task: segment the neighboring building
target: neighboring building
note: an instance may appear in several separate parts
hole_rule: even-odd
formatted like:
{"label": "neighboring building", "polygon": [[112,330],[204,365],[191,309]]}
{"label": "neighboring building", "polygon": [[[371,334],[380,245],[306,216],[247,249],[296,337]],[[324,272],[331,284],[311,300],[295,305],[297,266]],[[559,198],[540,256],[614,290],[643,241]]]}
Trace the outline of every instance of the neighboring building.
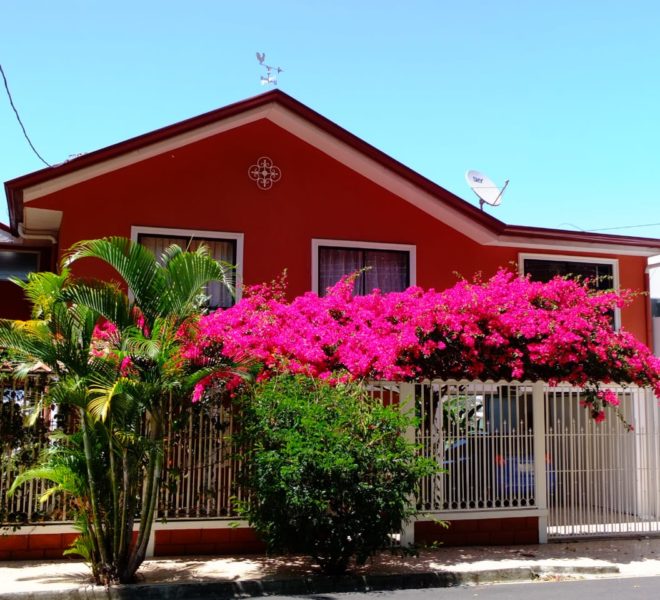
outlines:
{"label": "neighboring building", "polygon": [[652,335],[653,349],[656,356],[660,356],[660,255],[652,257],[648,259],[649,285],[651,309]]}
{"label": "neighboring building", "polygon": [[[238,282],[255,283],[271,280],[286,269],[292,296],[310,290],[321,291],[343,274],[366,265],[372,266],[360,284],[360,291],[401,289],[412,284],[441,289],[454,284],[457,273],[470,278],[477,271],[490,275],[499,267],[513,264],[542,278],[572,270],[609,276],[614,286],[646,291],[646,257],[660,253],[660,240],[507,225],[399,163],[279,90],[275,90],[18,178],[5,184],[10,216],[10,233],[18,238],[17,250],[53,239],[57,257],[78,240],[111,235],[129,236],[157,249],[173,241],[185,244],[190,240],[210,243],[216,256],[238,265]],[[622,324],[644,342],[651,344],[648,300],[640,297],[620,315]],[[52,259],[46,251],[35,264],[35,255],[14,255],[17,271],[36,265],[52,269]],[[21,310],[9,297],[3,302],[0,316],[11,316]],[[232,299],[215,290],[212,304],[225,307]],[[89,264],[83,274],[109,275]]]}
{"label": "neighboring building", "polygon": [[22,290],[10,280],[10,276],[25,279],[28,273],[34,271],[55,269],[54,261],[57,247],[57,238],[48,235],[31,238],[14,237],[7,226],[0,222],[0,318],[25,319],[29,317],[30,307],[23,297]]}

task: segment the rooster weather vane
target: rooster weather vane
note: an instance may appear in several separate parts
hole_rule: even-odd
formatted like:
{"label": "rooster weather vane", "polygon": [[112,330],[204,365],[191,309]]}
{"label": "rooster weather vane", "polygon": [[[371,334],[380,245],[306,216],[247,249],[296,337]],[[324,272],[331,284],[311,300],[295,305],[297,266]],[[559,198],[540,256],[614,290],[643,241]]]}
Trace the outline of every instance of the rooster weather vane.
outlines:
{"label": "rooster weather vane", "polygon": [[264,62],[266,57],[265,53],[256,52],[256,56],[259,63],[262,66],[266,69],[266,76],[261,75],[261,85],[277,85],[277,77],[279,73],[284,72],[279,66],[275,67],[268,65]]}

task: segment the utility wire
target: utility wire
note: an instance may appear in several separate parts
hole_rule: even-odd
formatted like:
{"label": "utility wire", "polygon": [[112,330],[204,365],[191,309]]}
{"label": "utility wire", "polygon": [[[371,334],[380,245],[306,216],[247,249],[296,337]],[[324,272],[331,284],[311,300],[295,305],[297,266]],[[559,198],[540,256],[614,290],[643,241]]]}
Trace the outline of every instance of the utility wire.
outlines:
{"label": "utility wire", "polygon": [[594,232],[605,231],[609,231],[623,229],[628,229],[645,227],[660,226],[660,223],[646,223],[648,224],[632,225],[613,227],[596,229],[590,230]]}
{"label": "utility wire", "polygon": [[10,104],[14,112],[19,124],[28,143],[31,148],[36,155],[46,166],[51,167],[52,165],[47,162],[39,153],[36,149],[29,137],[13,101],[13,100],[4,71],[0,63],[0,72],[4,81],[4,85]]}

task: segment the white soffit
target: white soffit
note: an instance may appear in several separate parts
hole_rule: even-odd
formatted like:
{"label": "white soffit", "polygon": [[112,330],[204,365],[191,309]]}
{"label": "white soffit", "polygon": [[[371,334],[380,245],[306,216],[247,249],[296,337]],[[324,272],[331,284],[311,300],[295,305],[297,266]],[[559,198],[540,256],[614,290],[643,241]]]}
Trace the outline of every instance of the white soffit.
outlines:
{"label": "white soffit", "polygon": [[23,199],[25,204],[49,194],[93,178],[259,120],[268,119],[293,135],[315,147],[346,166],[478,243],[485,245],[567,251],[587,251],[596,253],[650,256],[657,253],[659,249],[607,244],[594,245],[590,243],[496,235],[489,229],[457,210],[449,206],[434,196],[307,120],[275,102],[247,111],[152,144],[25,189]]}
{"label": "white soffit", "polygon": [[48,232],[50,233],[59,231],[63,214],[61,211],[29,207],[24,208],[24,227],[27,232]]}

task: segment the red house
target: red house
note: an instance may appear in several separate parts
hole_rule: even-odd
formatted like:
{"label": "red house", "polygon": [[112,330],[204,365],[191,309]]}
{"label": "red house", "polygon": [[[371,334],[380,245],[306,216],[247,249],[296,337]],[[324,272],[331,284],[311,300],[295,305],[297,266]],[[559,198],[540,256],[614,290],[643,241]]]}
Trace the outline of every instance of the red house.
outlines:
{"label": "red house", "polygon": [[[603,286],[648,291],[647,257],[660,254],[660,239],[653,239],[508,225],[430,181],[279,90],[275,90],[9,181],[5,184],[11,224],[0,229],[0,317],[26,317],[28,309],[17,287],[6,281],[8,275],[22,275],[34,269],[53,269],[65,251],[78,240],[114,235],[130,237],[158,250],[172,243],[208,243],[216,257],[237,265],[237,283],[249,284],[272,280],[287,268],[291,296],[311,290],[321,292],[342,275],[370,265],[358,284],[358,294],[377,287],[384,291],[399,290],[414,284],[442,289],[454,284],[457,272],[468,278],[478,271],[488,276],[501,266],[518,265],[521,271],[541,279],[568,273],[603,277]],[[648,296],[640,295],[614,319],[650,346],[652,342],[652,320]],[[228,306],[233,299],[219,289],[211,291],[213,306]],[[91,262],[81,265],[80,274],[103,276],[112,275]],[[167,545],[174,534],[167,531],[167,542],[156,540],[157,552],[182,552],[181,548]],[[533,539],[539,518],[532,517]],[[170,525],[186,531],[186,524]]]}
{"label": "red house", "polygon": [[[53,268],[63,252],[78,240],[113,235],[129,236],[157,248],[172,241],[210,243],[216,256],[238,265],[238,282],[255,283],[270,280],[287,268],[291,294],[322,290],[340,275],[366,265],[371,266],[360,285],[363,292],[375,286],[387,291],[415,284],[442,289],[456,282],[456,272],[468,277],[477,271],[489,274],[513,262],[537,278],[570,271],[610,277],[614,286],[647,291],[646,257],[660,253],[660,240],[506,225],[386,155],[279,90],[275,90],[9,181],[5,184],[10,216],[10,231],[0,230],[1,280],[12,272]],[[651,345],[651,319],[647,298],[640,297],[620,315],[620,322],[640,339]],[[1,316],[26,314],[16,291],[3,280]],[[216,292],[212,302],[222,307],[232,300]]]}

